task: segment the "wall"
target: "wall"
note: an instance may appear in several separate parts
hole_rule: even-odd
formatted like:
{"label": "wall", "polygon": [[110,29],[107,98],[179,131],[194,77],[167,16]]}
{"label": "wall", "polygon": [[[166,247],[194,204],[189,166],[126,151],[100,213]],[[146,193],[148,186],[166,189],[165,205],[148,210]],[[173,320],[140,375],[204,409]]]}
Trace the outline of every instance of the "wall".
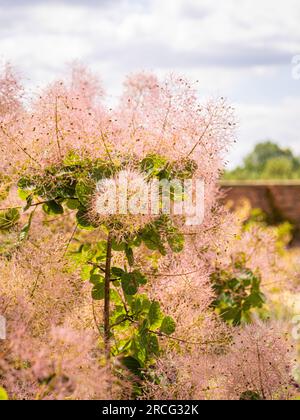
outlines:
{"label": "wall", "polygon": [[221,189],[224,194],[225,201],[231,200],[235,208],[245,197],[249,200],[253,208],[260,208],[276,221],[277,220],[290,220],[296,227],[300,233],[300,181],[295,182],[291,181],[287,182],[237,182],[223,181],[221,184]]}

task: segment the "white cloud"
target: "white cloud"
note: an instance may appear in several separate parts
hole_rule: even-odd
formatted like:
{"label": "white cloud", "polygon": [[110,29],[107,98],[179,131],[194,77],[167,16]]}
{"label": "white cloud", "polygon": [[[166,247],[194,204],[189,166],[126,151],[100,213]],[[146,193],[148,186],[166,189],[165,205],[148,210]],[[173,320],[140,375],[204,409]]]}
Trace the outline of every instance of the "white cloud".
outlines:
{"label": "white cloud", "polygon": [[230,166],[236,165],[240,162],[240,158],[251,151],[254,141],[274,140],[283,146],[292,148],[296,154],[300,156],[300,97],[286,97],[276,104],[267,106],[262,104],[237,104],[236,107],[238,115],[239,125],[238,133],[239,135],[239,141],[236,147],[231,151],[231,162]]}
{"label": "white cloud", "polygon": [[233,162],[240,160],[242,151],[262,138],[270,137],[297,146],[298,125],[300,109],[298,103],[300,96],[300,82],[296,83],[291,76],[291,56],[300,53],[300,4],[299,0],[216,0],[101,0],[68,0],[52,2],[39,0],[0,0],[0,58],[10,60],[20,68],[30,86],[47,82],[64,70],[65,64],[75,59],[79,59],[101,74],[111,95],[119,94],[121,82],[126,73],[141,69],[148,69],[163,74],[172,71],[177,71],[200,81],[200,93],[226,95],[236,103],[241,120],[240,142],[232,158]]}

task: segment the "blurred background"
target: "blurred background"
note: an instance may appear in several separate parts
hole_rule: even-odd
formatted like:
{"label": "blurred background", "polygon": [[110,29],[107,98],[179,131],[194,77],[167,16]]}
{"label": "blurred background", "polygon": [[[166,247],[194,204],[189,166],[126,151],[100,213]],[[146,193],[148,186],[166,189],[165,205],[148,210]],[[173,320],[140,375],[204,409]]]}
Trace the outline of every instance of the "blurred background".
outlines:
{"label": "blurred background", "polygon": [[300,152],[300,0],[184,0],[66,0],[54,1],[32,0],[0,0],[0,62],[10,61],[18,70],[26,86],[34,88],[41,86],[63,73],[67,64],[75,60],[81,61],[102,77],[109,97],[113,100],[119,94],[122,82],[127,73],[139,70],[149,70],[161,75],[172,72],[181,73],[194,80],[199,80],[199,92],[201,96],[216,95],[226,96],[235,105],[239,124],[238,142],[229,155],[229,170],[243,164],[244,157],[252,151],[256,143],[268,140],[276,143],[283,149],[289,147],[297,158]]}

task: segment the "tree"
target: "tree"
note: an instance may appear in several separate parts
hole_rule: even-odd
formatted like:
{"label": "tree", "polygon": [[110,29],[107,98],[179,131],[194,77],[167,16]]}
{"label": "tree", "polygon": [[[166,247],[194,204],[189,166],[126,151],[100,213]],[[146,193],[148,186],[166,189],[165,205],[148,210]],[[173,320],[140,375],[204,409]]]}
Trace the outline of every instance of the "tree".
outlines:
{"label": "tree", "polygon": [[262,178],[265,179],[282,179],[293,178],[293,176],[294,170],[292,161],[286,157],[275,157],[277,158],[272,158],[266,162],[264,169],[262,173]]}
{"label": "tree", "polygon": [[248,179],[284,179],[297,178],[299,177],[300,163],[300,159],[294,155],[290,149],[285,149],[270,141],[257,144],[252,152],[244,159],[243,164],[232,171],[225,173],[225,179],[247,180]]}

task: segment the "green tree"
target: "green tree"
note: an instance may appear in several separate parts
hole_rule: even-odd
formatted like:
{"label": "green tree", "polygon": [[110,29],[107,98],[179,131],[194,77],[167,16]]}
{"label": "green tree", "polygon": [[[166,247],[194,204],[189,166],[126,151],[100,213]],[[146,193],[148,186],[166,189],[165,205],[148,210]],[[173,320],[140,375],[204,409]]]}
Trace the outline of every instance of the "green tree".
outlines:
{"label": "green tree", "polygon": [[230,180],[240,180],[263,179],[294,179],[300,177],[300,159],[294,155],[290,149],[285,149],[272,142],[268,141],[257,144],[252,152],[246,156],[243,162],[243,165],[225,173],[223,178]]}
{"label": "green tree", "polygon": [[264,169],[262,173],[262,178],[265,179],[285,179],[290,178],[288,179],[294,178],[293,173],[294,175],[294,170],[292,161],[286,157],[275,157],[277,158],[272,158],[266,162]]}

